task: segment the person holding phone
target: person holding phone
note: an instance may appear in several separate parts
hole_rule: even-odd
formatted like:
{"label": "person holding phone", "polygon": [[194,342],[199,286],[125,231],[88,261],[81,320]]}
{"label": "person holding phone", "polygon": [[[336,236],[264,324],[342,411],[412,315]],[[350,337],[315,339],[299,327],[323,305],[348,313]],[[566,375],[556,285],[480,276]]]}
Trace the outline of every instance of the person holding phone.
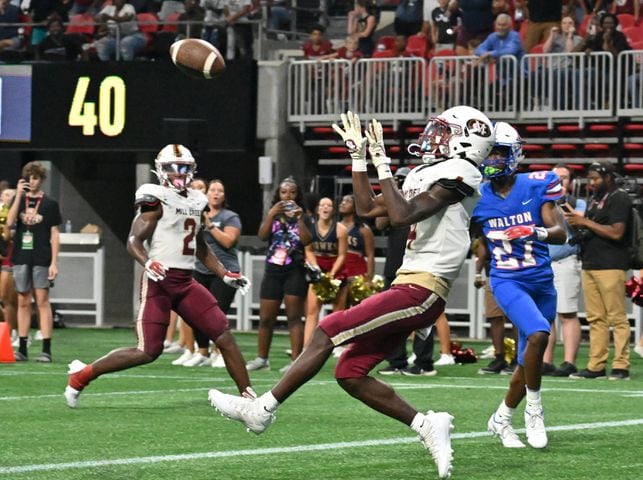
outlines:
{"label": "person holding phone", "polygon": [[52,363],[51,343],[53,324],[52,312],[49,297],[49,290],[58,274],[57,260],[59,251],[59,229],[62,219],[58,203],[46,195],[41,189],[47,170],[38,162],[29,162],[22,169],[22,177],[18,182],[15,199],[7,216],[7,225],[15,225],[15,232],[12,255],[14,283],[18,296],[18,324],[19,348],[15,355],[17,361],[26,361],[28,357],[27,347],[31,320],[31,298],[35,297],[40,320],[40,327],[43,337],[42,352],[35,360],[39,362]]}
{"label": "person holding phone", "polygon": [[[559,377],[566,377],[577,372],[576,359],[581,336],[581,326],[577,315],[581,288],[581,265],[578,257],[579,249],[578,244],[570,244],[569,240],[573,234],[571,227],[566,223],[567,236],[568,240],[562,245],[549,244],[549,253],[552,261],[551,265],[554,273],[554,283],[557,293],[557,316],[559,325],[562,330],[564,353],[564,361],[556,368],[553,361],[556,339],[556,324],[552,324],[551,332],[543,360],[543,375],[549,375]],[[558,164],[552,170],[560,179],[563,189],[563,196],[555,203],[566,213],[577,212],[582,216],[586,209],[586,201],[573,196],[574,184],[573,170],[564,164]]]}

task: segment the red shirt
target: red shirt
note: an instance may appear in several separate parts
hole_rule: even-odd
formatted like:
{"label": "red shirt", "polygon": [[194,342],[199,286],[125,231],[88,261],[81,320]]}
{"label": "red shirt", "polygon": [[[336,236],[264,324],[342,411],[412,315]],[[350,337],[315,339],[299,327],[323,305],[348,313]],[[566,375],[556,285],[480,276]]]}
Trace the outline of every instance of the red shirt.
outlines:
{"label": "red shirt", "polygon": [[305,58],[316,58],[333,53],[331,42],[325,41],[315,49],[313,45],[309,41],[302,45],[303,50]]}

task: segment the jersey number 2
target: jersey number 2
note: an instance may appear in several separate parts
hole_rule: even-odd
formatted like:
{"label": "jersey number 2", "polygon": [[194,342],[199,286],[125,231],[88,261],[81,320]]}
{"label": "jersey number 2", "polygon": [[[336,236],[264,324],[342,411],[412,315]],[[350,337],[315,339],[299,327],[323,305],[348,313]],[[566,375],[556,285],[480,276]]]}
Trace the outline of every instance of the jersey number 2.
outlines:
{"label": "jersey number 2", "polygon": [[183,239],[183,248],[182,255],[195,255],[195,249],[190,246],[196,234],[196,221],[192,218],[187,218],[184,222],[184,230],[188,232],[186,236]]}

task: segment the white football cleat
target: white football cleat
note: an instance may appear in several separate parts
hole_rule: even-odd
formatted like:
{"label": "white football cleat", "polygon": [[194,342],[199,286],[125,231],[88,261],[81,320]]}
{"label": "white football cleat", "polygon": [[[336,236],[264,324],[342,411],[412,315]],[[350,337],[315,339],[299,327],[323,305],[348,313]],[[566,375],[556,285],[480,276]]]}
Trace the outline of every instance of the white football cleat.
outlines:
{"label": "white football cleat", "polygon": [[173,361],[170,363],[173,365],[182,365],[193,357],[194,354],[188,350],[185,350],[183,354]]}
{"label": "white football cleat", "polygon": [[439,359],[435,362],[434,361],[434,366],[442,366],[455,365],[455,360],[452,354],[441,354]]}
{"label": "white football cleat", "polygon": [[208,393],[208,397],[212,406],[224,416],[230,419],[239,421],[245,424],[248,432],[252,432],[258,435],[262,433],[275,421],[276,417],[272,413],[267,411],[263,408],[258,400],[244,397],[225,394],[215,389],[211,389]]}
{"label": "white football cleat", "polygon": [[495,412],[490,418],[488,422],[488,429],[494,436],[498,436],[502,443],[503,447],[508,448],[522,448],[526,447],[515,432],[509,418],[498,421]]}
{"label": "white football cleat", "polygon": [[182,366],[187,367],[192,367],[209,366],[209,357],[203,355],[199,353],[194,353],[192,357],[183,363]]}
{"label": "white football cleat", "polygon": [[530,409],[528,406],[525,410],[525,424],[527,440],[530,446],[534,448],[546,448],[548,441],[544,421],[544,413],[542,408]]}
{"label": "white football cleat", "polygon": [[453,428],[452,421],[454,417],[445,412],[438,412],[428,411],[426,415],[419,434],[420,439],[425,447],[430,453],[437,467],[439,478],[450,478],[452,470],[453,451],[451,447],[451,442],[450,433]]}
{"label": "white football cleat", "polygon": [[[72,408],[76,408],[81,391],[76,389],[72,387],[68,384],[65,390],[64,394],[68,407]],[[79,372],[85,368],[86,364],[81,361],[76,359],[71,362],[68,366],[68,373],[70,376]]]}

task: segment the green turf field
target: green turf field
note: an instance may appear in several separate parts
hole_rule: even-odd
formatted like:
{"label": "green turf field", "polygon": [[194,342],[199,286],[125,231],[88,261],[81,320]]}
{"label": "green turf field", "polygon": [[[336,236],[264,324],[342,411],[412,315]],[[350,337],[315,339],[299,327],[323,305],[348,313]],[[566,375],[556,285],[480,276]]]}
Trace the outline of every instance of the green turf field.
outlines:
{"label": "green turf field", "polygon": [[[277,411],[277,422],[262,436],[246,433],[239,423],[225,420],[208,405],[207,390],[213,386],[232,392],[236,389],[224,370],[209,367],[191,368],[169,365],[177,355],[165,355],[152,364],[99,378],[83,392],[77,410],[67,408],[62,393],[66,384],[67,363],[76,357],[88,362],[114,348],[134,344],[133,330],[56,329],[53,346],[55,364],[44,365],[33,362],[0,365],[0,479],[158,479],[411,479],[438,478],[432,460],[408,427],[374,412],[346,395],[332,380],[334,360]],[[486,421],[501,400],[509,377],[477,375],[477,369],[488,361],[470,365],[441,367],[436,378],[385,377],[405,397],[420,409],[446,410],[455,416],[453,479],[594,479],[643,479],[643,359],[632,353],[632,381],[582,380],[546,378],[542,387],[550,445],[540,452],[532,449],[508,450],[486,432]],[[273,342],[272,371],[256,372],[251,376],[257,393],[264,393],[279,377],[278,369],[286,363],[287,337],[278,335]],[[255,357],[256,341],[254,334],[238,334],[237,338],[247,359]],[[41,345],[35,342],[29,353],[35,358]],[[480,352],[487,344],[464,343]],[[523,428],[522,409],[513,422]],[[579,353],[584,364],[586,346]]]}

